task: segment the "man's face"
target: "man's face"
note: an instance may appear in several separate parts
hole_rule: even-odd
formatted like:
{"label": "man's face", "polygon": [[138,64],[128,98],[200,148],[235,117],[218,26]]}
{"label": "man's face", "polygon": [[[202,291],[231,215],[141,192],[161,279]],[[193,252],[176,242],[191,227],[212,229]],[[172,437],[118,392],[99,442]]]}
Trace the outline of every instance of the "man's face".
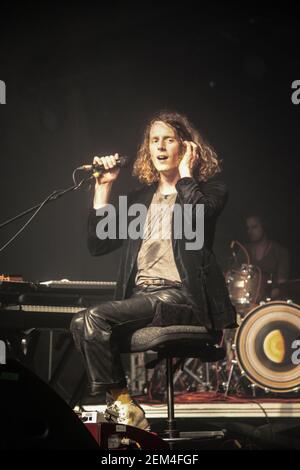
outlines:
{"label": "man's face", "polygon": [[264,236],[265,234],[262,225],[260,221],[257,217],[250,217],[246,219],[246,228],[248,236],[250,242],[257,242],[261,240]]}
{"label": "man's face", "polygon": [[149,149],[152,161],[157,171],[161,173],[169,174],[178,171],[179,159],[181,147],[181,143],[173,129],[163,122],[157,121],[151,127],[149,139]]}

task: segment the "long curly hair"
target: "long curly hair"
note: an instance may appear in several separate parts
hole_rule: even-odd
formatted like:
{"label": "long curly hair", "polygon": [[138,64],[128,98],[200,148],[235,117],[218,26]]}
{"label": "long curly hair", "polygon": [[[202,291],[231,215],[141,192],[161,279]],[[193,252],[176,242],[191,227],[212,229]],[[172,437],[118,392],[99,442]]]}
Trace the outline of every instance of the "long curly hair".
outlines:
{"label": "long curly hair", "polygon": [[190,122],[186,116],[177,112],[169,111],[160,111],[151,118],[145,129],[142,143],[138,150],[136,159],[133,166],[133,175],[136,176],[141,183],[145,183],[149,185],[159,180],[159,173],[155,168],[152,161],[149,148],[150,132],[152,125],[158,121],[163,122],[174,130],[177,138],[182,141],[186,140],[195,142],[197,144],[199,153],[199,163],[193,167],[193,177],[198,180],[202,181],[206,181],[221,171],[220,161],[216,153],[213,149],[203,138]]}

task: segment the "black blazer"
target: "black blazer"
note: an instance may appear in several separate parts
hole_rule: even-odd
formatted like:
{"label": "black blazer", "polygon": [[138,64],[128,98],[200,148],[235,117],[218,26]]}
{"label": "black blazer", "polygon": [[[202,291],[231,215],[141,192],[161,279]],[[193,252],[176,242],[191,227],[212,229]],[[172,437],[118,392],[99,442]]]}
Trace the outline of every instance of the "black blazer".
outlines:
{"label": "black blazer", "polygon": [[[213,250],[213,244],[217,219],[225,204],[228,196],[226,186],[217,176],[205,182],[199,182],[186,176],[177,181],[176,188],[178,192],[175,203],[180,204],[193,204],[193,213],[196,204],[204,204],[205,221],[204,226],[204,246],[198,250],[186,250],[186,243],[192,240],[180,239],[174,237],[172,232],[172,244],[175,262],[183,284],[191,294],[198,307],[197,316],[199,323],[210,329],[218,330],[236,325],[236,312],[230,301],[223,274],[216,260]],[[133,288],[137,268],[136,264],[138,252],[142,242],[142,237],[135,240],[128,238],[124,240],[116,239],[109,239],[101,240],[97,238],[96,227],[101,218],[97,216],[95,210],[91,208],[88,220],[88,245],[91,255],[96,256],[106,254],[122,246],[121,256],[115,295],[115,300],[120,300],[130,297]],[[128,206],[132,203],[142,203],[148,208],[158,184],[156,183],[131,192],[128,196]]]}

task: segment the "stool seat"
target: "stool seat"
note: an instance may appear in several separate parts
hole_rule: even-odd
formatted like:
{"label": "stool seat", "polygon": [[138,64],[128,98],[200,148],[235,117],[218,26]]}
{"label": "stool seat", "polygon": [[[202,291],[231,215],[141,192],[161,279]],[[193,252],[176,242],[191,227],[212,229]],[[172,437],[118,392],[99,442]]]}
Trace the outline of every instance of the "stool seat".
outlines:
{"label": "stool seat", "polygon": [[174,357],[198,357],[204,362],[214,362],[223,358],[225,354],[224,350],[217,345],[220,340],[223,332],[208,332],[206,328],[202,326],[180,325],[173,325],[164,327],[148,327],[142,328],[133,333],[131,337],[122,340],[122,352],[138,352],[153,351],[158,353],[161,358]]}

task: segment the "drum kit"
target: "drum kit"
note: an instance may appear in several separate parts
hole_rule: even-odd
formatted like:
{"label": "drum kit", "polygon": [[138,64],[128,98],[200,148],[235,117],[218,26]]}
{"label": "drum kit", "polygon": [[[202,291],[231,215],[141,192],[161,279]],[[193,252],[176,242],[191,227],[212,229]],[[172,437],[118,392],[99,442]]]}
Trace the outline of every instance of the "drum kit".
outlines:
{"label": "drum kit", "polygon": [[[174,377],[174,389],[175,393],[216,391],[225,395],[234,395],[240,397],[272,397],[277,396],[300,397],[300,279],[292,280],[276,286],[278,294],[278,300],[271,300],[271,294],[272,284],[271,279],[265,279],[258,268],[250,264],[243,264],[238,268],[233,269],[224,274],[230,298],[237,311],[237,328],[225,330],[222,343],[227,353],[226,357],[223,362],[202,364],[198,359],[187,359],[184,364]],[[165,372],[162,365],[156,367],[154,374],[150,382],[152,398],[162,399],[166,392],[163,379]],[[265,295],[264,301],[260,301],[262,291]]]}
{"label": "drum kit", "polygon": [[252,265],[243,264],[241,268],[230,271],[225,275],[226,282],[231,300],[236,309],[238,318],[238,327],[232,335],[232,330],[226,330],[223,341],[227,352],[227,358],[221,367],[223,389],[226,395],[233,392],[238,395],[247,396],[283,394],[298,394],[300,390],[300,307],[297,303],[300,295],[300,279],[293,280],[277,285],[278,300],[272,300],[267,296],[264,301],[257,303],[262,278],[260,272]]}

